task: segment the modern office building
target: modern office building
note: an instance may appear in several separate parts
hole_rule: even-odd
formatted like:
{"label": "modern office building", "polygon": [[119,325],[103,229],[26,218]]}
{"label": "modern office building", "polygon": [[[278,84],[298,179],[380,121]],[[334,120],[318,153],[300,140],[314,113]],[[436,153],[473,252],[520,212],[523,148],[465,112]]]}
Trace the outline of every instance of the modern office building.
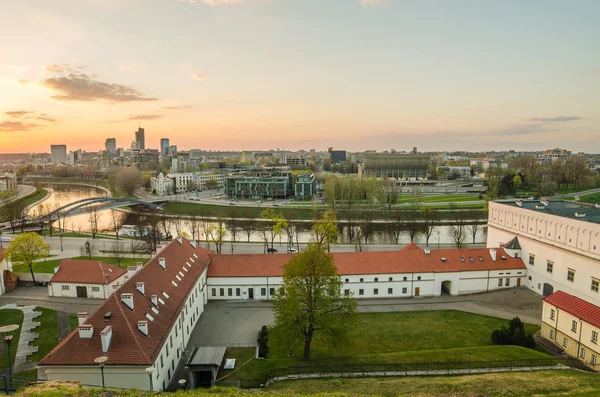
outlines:
{"label": "modern office building", "polygon": [[69,154],[69,158],[68,160],[69,164],[74,165],[78,163],[79,161],[83,160],[83,156],[82,149],[79,149],[75,151],[71,151]]}
{"label": "modern office building", "polygon": [[170,145],[169,143],[169,139],[167,138],[161,138],[160,143],[161,156],[163,156],[163,157],[168,155]]}
{"label": "modern office building", "polygon": [[307,165],[307,161],[306,157],[297,155],[287,155],[282,158],[284,164],[288,166],[301,167],[306,167]]}
{"label": "modern office building", "polygon": [[63,163],[67,163],[67,146],[65,145],[51,145],[51,162],[55,164]]}
{"label": "modern office building", "polygon": [[228,177],[225,182],[225,193],[231,199],[284,199],[290,197],[293,193],[292,174],[292,170],[271,168],[269,169],[256,169],[249,172]]}
{"label": "modern office building", "polygon": [[311,200],[316,193],[316,179],[314,173],[304,173],[297,176],[297,179],[294,187],[295,191],[295,200]]}
{"label": "modern office building", "polygon": [[344,161],[346,161],[347,157],[347,152],[343,150],[333,150],[333,148],[332,147],[329,151],[331,162],[333,164],[338,164]]}
{"label": "modern office building", "polygon": [[116,139],[114,138],[107,138],[105,142],[105,150],[107,153],[110,160],[112,160],[116,157],[117,151]]}
{"label": "modern office building", "polygon": [[137,131],[135,132],[135,136],[136,148],[139,150],[145,150],[145,133],[144,128],[139,127]]}
{"label": "modern office building", "polygon": [[528,268],[526,286],[537,293],[547,296],[559,290],[578,297],[586,301],[600,305],[600,208],[596,205],[589,205],[557,200],[513,200],[489,202],[487,247],[503,247],[512,255],[522,256]]}
{"label": "modern office building", "polygon": [[363,157],[363,163],[359,167],[359,176],[408,180],[417,180],[426,179],[430,160],[430,156],[425,154],[385,153],[365,153]]}

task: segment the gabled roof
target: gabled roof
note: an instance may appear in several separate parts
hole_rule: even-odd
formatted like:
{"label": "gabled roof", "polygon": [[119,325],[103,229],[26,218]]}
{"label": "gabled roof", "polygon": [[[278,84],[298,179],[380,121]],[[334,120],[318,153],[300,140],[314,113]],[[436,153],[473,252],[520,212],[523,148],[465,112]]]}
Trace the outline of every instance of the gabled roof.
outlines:
{"label": "gabled roof", "polygon": [[552,305],[596,327],[600,328],[600,307],[560,290],[543,299],[543,301]]}
{"label": "gabled roof", "polygon": [[18,276],[17,276],[12,272],[8,270],[4,270],[3,273],[3,277],[5,284],[9,283],[13,283],[17,281],[18,281]]}
{"label": "gabled roof", "polygon": [[508,249],[516,250],[520,250],[521,248],[517,235],[515,237],[503,246],[503,248]]}
{"label": "gabled roof", "polygon": [[[40,361],[40,365],[94,365],[94,359],[103,354],[101,344],[100,333],[108,324],[113,328],[111,344],[107,354],[107,365],[151,365],[156,359],[164,342],[181,311],[192,288],[208,264],[210,251],[199,246],[193,247],[190,241],[182,238],[180,244],[176,239],[171,242],[115,292],[93,313],[84,324],[93,326],[94,332],[91,339],[81,339],[76,329],[45,357]],[[133,294],[134,311],[120,300],[123,293]],[[148,331],[147,336],[138,329],[138,321],[147,321]],[[151,300],[153,294],[165,303],[154,306]],[[144,282],[144,295],[136,289],[136,284]],[[160,258],[164,258],[166,265],[164,270],[159,263]],[[107,312],[112,313],[109,321],[105,321],[104,317]],[[153,311],[153,307],[159,311],[158,315]],[[147,313],[152,317],[153,321],[148,318]],[[185,276],[180,276],[179,271]]]}
{"label": "gabled roof", "polygon": [[51,278],[50,283],[71,283],[94,284],[109,284],[125,274],[125,270],[115,266],[96,260],[70,260],[66,259],[61,261],[59,265],[59,269]]}
{"label": "gabled roof", "polygon": [[[429,254],[412,242],[398,251],[344,252],[332,253],[339,275],[381,274],[441,272],[451,272],[487,270],[522,269],[526,268],[521,258],[513,258],[507,255],[503,249],[497,249],[497,259],[493,262],[489,249],[483,248],[431,250]],[[208,277],[240,277],[283,276],[282,266],[288,262],[294,254],[247,254],[235,255],[212,255],[211,263],[208,272]]]}

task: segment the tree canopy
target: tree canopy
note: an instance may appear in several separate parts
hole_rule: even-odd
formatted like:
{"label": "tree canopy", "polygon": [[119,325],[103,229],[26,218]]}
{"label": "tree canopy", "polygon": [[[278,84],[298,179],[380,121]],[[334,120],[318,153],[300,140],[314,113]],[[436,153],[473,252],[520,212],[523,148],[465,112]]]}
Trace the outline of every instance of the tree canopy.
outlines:
{"label": "tree canopy", "polygon": [[33,270],[33,263],[40,258],[45,257],[49,254],[50,248],[37,233],[31,232],[21,234],[13,238],[9,244],[7,249],[5,255],[10,258],[13,263],[28,265],[34,283],[35,285],[35,278]]}

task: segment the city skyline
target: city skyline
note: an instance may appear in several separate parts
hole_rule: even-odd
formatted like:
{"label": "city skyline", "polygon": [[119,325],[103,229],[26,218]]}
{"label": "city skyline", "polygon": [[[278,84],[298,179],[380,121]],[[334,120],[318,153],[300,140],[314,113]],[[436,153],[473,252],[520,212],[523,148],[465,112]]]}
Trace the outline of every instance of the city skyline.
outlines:
{"label": "city skyline", "polygon": [[71,149],[100,150],[108,137],[115,137],[118,147],[128,148],[141,121],[149,148],[159,148],[160,139],[167,137],[181,149],[201,148],[207,150],[325,149],[330,146],[354,152],[366,150],[409,150],[416,145],[421,151],[540,150],[561,146],[576,152],[599,153],[597,92],[600,87],[600,53],[592,50],[600,39],[600,30],[594,19],[600,12],[600,3],[592,1],[546,1],[485,3],[472,1],[451,2],[383,0],[296,1],[272,0],[126,0],[52,1],[32,0],[0,4],[0,34],[11,39],[0,66],[0,121],[1,153],[48,152],[51,144],[65,144]]}

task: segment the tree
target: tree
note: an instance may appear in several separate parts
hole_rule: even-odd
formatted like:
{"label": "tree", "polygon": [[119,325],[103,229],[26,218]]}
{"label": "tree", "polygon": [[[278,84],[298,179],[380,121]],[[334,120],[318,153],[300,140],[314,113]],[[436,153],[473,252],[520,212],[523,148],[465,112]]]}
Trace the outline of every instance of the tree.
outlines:
{"label": "tree", "polygon": [[399,244],[399,238],[402,231],[405,227],[405,217],[403,211],[398,209],[390,212],[391,218],[391,222],[388,223],[389,230],[390,230],[395,240],[395,244]]}
{"label": "tree", "polygon": [[359,223],[360,233],[364,240],[365,245],[367,245],[369,239],[372,235],[375,229],[374,221],[376,216],[376,212],[368,208],[361,211],[361,215]]}
{"label": "tree", "polygon": [[114,232],[118,241],[119,238],[119,232],[123,225],[123,218],[122,214],[118,211],[114,210],[110,210],[110,221],[111,227]]}
{"label": "tree", "polygon": [[207,190],[214,190],[218,188],[218,184],[219,185],[217,180],[213,178],[212,178],[207,181],[206,180],[205,186]]}
{"label": "tree", "polygon": [[99,223],[99,219],[101,215],[97,205],[93,205],[86,208],[87,215],[90,226],[90,230],[92,234],[92,239],[95,239],[97,234],[98,234]]}
{"label": "tree", "polygon": [[467,229],[466,226],[466,220],[465,211],[457,210],[452,203],[450,206],[450,217],[453,222],[450,226],[452,239],[453,239],[457,248],[459,249],[463,248],[465,242]]}
{"label": "tree", "polygon": [[87,240],[80,248],[81,257],[82,256],[87,256],[89,260],[93,257],[96,252],[96,247],[93,241],[91,241]]}
{"label": "tree", "polygon": [[111,251],[109,255],[112,259],[114,259],[118,266],[120,267],[122,261],[125,256],[124,253],[124,245],[123,241],[114,241],[111,246]]}
{"label": "tree", "polygon": [[423,207],[421,210],[421,218],[423,222],[424,231],[426,239],[426,246],[428,246],[429,240],[433,232],[438,215],[436,210],[430,207]]}
{"label": "tree", "polygon": [[[266,231],[265,237],[268,236],[271,243],[271,248],[275,247],[274,246],[274,239],[283,231],[287,229],[288,223],[287,221],[281,212],[276,213],[273,209],[267,207],[261,214],[261,218],[264,219],[270,220],[270,227]],[[265,238],[265,242],[267,241]]]}
{"label": "tree", "polygon": [[472,243],[474,244],[476,241],[476,237],[479,230],[484,226],[480,222],[486,218],[487,213],[481,210],[475,210],[469,213],[471,218],[472,223],[468,225],[468,229],[472,237]]}
{"label": "tree", "polygon": [[339,230],[337,224],[336,214],[333,210],[329,210],[323,214],[320,219],[314,219],[313,221],[312,232],[314,235],[316,243],[322,247],[325,242],[327,246],[327,251],[330,252],[330,246],[336,242],[339,235]]}
{"label": "tree", "polygon": [[38,259],[48,256],[50,248],[37,233],[30,232],[18,235],[11,240],[5,252],[5,256],[10,258],[12,262],[25,265],[29,268],[34,285],[36,284],[35,277],[33,270],[33,263]]}
{"label": "tree", "polygon": [[302,253],[293,256],[288,263],[283,266],[283,285],[275,296],[273,303],[273,310],[275,317],[275,328],[279,330],[273,337],[277,335],[288,335],[283,342],[289,346],[290,350],[299,345],[303,345],[303,360],[309,361],[311,345],[316,332],[320,335],[322,339],[330,343],[341,344],[348,341],[356,310],[356,302],[351,295],[342,295],[342,290],[343,283],[338,273],[331,254],[325,253],[323,249],[316,244],[311,243]]}
{"label": "tree", "polygon": [[16,229],[19,224],[23,223],[23,214],[25,206],[22,200],[17,201],[6,205],[0,208],[0,219],[4,220],[9,222],[12,233],[15,233]]}
{"label": "tree", "polygon": [[142,184],[142,175],[140,171],[135,168],[128,167],[119,169],[116,174],[116,185],[118,189],[124,193],[129,196],[133,196]]}
{"label": "tree", "polygon": [[524,324],[518,316],[510,320],[508,328],[503,326],[499,329],[493,330],[491,336],[492,342],[496,345],[513,345],[526,347],[531,349],[535,348],[535,342],[531,333],[525,333]]}
{"label": "tree", "polygon": [[223,219],[218,219],[216,223],[209,223],[206,232],[207,238],[215,244],[215,249],[217,254],[222,254],[222,246],[224,237],[227,235],[227,231],[225,230],[224,223]]}

